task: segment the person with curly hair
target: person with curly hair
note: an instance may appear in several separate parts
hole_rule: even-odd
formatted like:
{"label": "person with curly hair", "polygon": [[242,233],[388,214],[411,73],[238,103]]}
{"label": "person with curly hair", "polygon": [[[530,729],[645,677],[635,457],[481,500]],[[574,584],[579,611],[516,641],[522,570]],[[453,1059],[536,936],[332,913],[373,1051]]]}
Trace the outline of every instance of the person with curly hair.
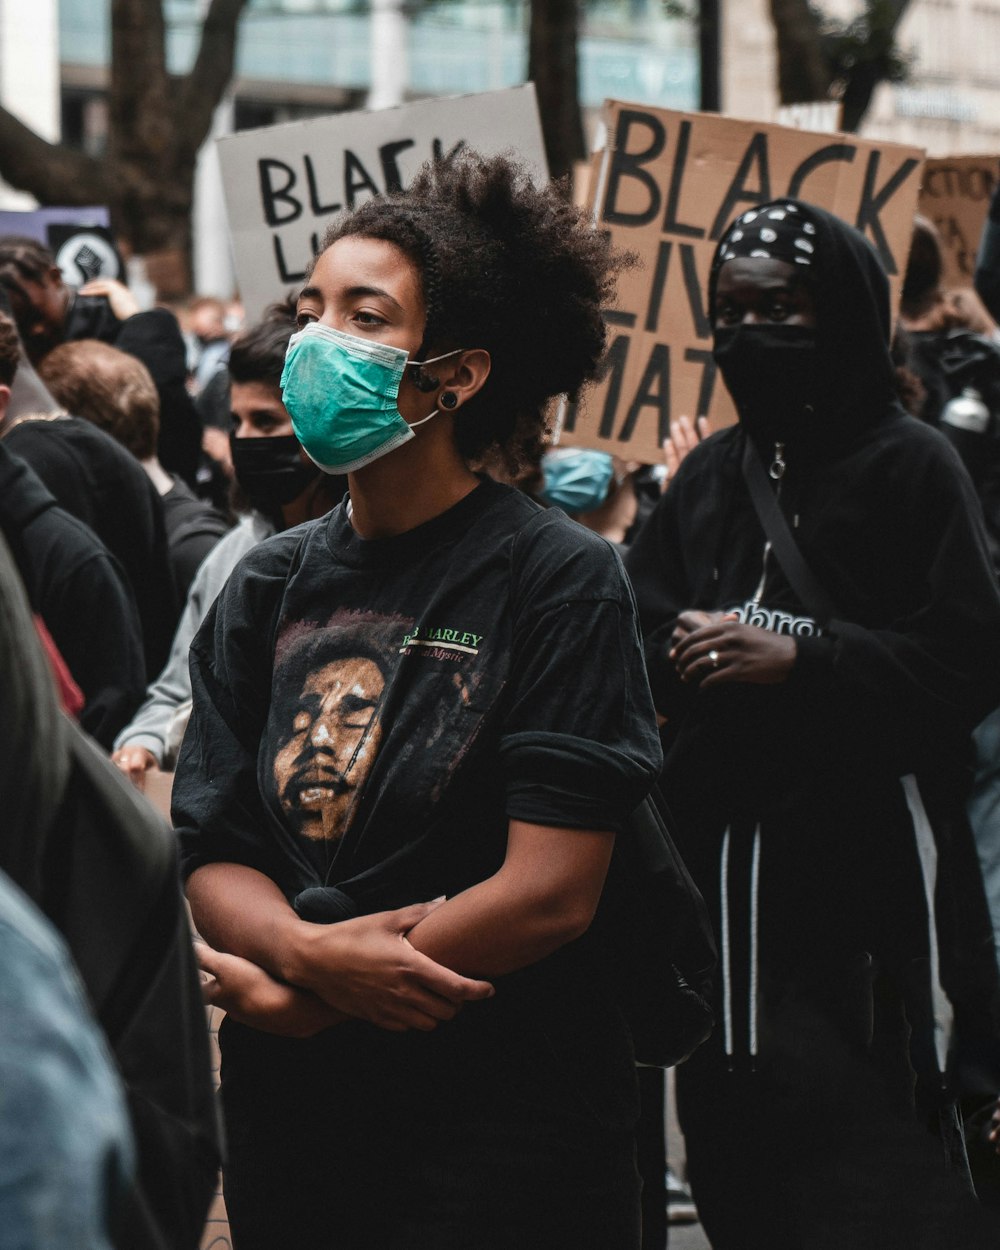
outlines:
{"label": "person with curly hair", "polygon": [[637,1250],[640,1232],[634,1140],[637,1100],[631,1041],[592,929],[617,831],[654,781],[662,758],[629,588],[616,552],[600,538],[471,467],[485,457],[519,459],[543,438],[549,401],[597,374],[606,340],[602,317],[623,260],[554,189],[537,189],[512,159],[468,154],[424,169],[408,192],[369,202],[332,226],[301,293],[281,386],[298,440],[321,469],[349,474],[349,498],[324,518],[278,535],[244,556],[192,645],[193,715],[178,764],[173,806],[211,1000],[224,1007],[222,1093],[229,1143],[225,1190],[236,1246],[369,1248]]}

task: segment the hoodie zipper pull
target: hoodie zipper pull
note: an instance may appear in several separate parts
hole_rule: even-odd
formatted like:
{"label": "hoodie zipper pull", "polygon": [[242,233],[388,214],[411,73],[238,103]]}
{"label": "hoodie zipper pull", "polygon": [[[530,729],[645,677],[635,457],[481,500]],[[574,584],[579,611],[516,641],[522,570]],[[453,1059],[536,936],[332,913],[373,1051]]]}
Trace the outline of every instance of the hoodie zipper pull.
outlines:
{"label": "hoodie zipper pull", "polygon": [[769,476],[776,481],[780,481],[786,470],[786,463],[783,457],[785,444],[776,441],[774,451],[774,458],[769,469]]}

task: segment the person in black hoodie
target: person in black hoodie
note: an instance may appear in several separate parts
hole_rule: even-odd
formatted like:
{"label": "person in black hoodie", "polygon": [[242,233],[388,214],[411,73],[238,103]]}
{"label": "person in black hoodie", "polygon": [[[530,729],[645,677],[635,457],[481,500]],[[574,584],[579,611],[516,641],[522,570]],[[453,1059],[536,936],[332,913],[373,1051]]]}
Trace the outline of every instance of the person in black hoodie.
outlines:
{"label": "person in black hoodie", "polygon": [[[169,562],[167,536],[162,504],[154,486],[135,459],[109,435],[88,422],[61,410],[24,355],[14,361],[10,392],[0,414],[0,434],[11,451],[28,464],[59,505],[93,531],[121,565],[133,593],[141,627],[147,680],[151,680],[160,670],[168,654],[180,610]],[[3,292],[0,287],[0,343],[17,338],[14,320],[6,314]]]}
{"label": "person in black hoodie", "polygon": [[[716,360],[736,404],[740,422],[694,447],[629,553],[654,700],[665,721],[665,782],[683,853],[714,915],[721,949],[717,1034],[678,1072],[678,1099],[695,1199],[714,1248],[980,1245],[982,1213],[971,1200],[952,1106],[956,1082],[996,1089],[996,972],[982,886],[963,809],[971,729],[1000,698],[1000,602],[971,482],[942,435],[905,414],[894,397],[887,277],[862,235],[817,207],[788,199],[747,211],[722,236],[708,290]],[[776,501],[786,528],[759,520]]]}
{"label": "person in black hoodie", "polygon": [[[80,716],[82,727],[107,749],[142,698],[144,669],[141,629],[132,593],[122,568],[91,529],[63,509],[26,462],[12,452],[7,441],[0,441],[0,530],[9,542],[33,611],[41,618],[85,700]],[[11,322],[0,315],[0,426],[2,430],[20,352],[19,339]]]}

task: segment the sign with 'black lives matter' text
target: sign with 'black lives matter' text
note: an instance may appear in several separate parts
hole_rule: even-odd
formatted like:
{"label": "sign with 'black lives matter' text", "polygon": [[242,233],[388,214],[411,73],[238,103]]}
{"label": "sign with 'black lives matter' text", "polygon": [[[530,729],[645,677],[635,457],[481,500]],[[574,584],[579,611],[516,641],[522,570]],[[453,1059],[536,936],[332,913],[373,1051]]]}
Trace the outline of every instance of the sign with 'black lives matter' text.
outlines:
{"label": "sign with 'black lives matter' text", "polygon": [[423,163],[464,146],[488,155],[509,151],[526,165],[538,183],[548,180],[547,167],[533,84],[479,95],[425,100],[391,109],[340,114],[237,133],[219,140],[219,154],[237,277],[241,295],[252,319],[268,304],[300,285],[328,225],[337,215],[373,197],[407,187]]}
{"label": "sign with 'black lives matter' text", "polygon": [[579,404],[564,411],[561,443],[593,447],[648,464],[661,461],[671,418],[706,416],[714,428],[735,420],[733,407],[714,365],[706,294],[710,265],[718,240],[737,214],[784,195],[820,205],[860,229],[876,249],[892,280],[894,307],[907,258],[924,153],[918,149],[861,140],[852,135],[821,133],[735,120],[713,114],[682,113],[614,101],[607,105],[607,147],[592,158],[591,199],[596,227],[609,231],[614,245],[639,255],[640,264],[620,279],[617,306],[605,312],[609,328],[609,350],[602,380],[586,390]]}

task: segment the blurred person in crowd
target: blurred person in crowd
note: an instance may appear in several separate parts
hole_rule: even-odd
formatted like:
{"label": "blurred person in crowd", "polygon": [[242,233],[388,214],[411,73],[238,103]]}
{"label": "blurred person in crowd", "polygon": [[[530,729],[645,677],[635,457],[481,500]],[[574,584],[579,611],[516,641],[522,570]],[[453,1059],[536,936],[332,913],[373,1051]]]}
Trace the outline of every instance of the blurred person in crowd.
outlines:
{"label": "blurred person in crowd", "polygon": [[650,514],[664,487],[690,449],[707,434],[707,422],[703,416],[694,423],[682,415],[671,423],[671,435],[664,443],[665,464],[653,466],[642,465],[634,461],[627,462],[603,452],[591,449],[555,446],[545,450],[536,475],[518,484],[547,506],[559,507],[580,524],[612,542],[623,554]]}
{"label": "blurred person in crowd", "polygon": [[911,249],[903,284],[898,335],[906,351],[906,366],[920,379],[924,393],[917,415],[940,430],[952,443],[973,480],[982,508],[995,565],[1000,571],[1000,346],[969,324],[969,298],[964,303],[942,287],[943,261],[940,239],[932,223],[919,216],[915,220]]}
{"label": "blurred person in crowd", "polygon": [[[103,1037],[103,1045],[93,1036],[52,936],[31,923],[23,897],[13,900],[0,877],[0,1158],[0,1241],[6,1247],[114,1246],[118,1250],[195,1250],[199,1243],[219,1164],[219,1133],[212,1089],[207,1034],[171,832],[119,776],[101,751],[59,711],[51,669],[36,635],[20,579],[5,543],[0,538],[0,802],[3,806],[0,869],[39,908],[64,939]],[[124,1087],[135,1152],[130,1152],[120,1085]],[[102,1051],[112,1051],[117,1073],[111,1078]]]}
{"label": "blurred person in crowd", "polygon": [[987,218],[978,248],[974,278],[974,286],[987,311],[995,323],[1000,323],[1000,180],[992,192]]}
{"label": "blurred person in crowd", "polygon": [[143,704],[115,741],[114,762],[142,789],[149,768],[172,768],[190,707],[191,692],[188,657],[191,641],[238,560],[255,545],[276,532],[325,514],[342,498],[347,480],[322,473],[300,448],[282,400],[279,385],[289,339],[295,327],[286,306],[277,304],[263,322],[239,335],[233,345],[229,369],[232,455],[237,467],[237,502],[245,500],[251,509],[215,547],[195,575],[166,666],[148,690]]}
{"label": "blurred person in crowd", "polygon": [[139,461],[161,498],[177,601],[184,603],[194,575],[208,553],[230,527],[229,519],[198,498],[180,477],[164,470],[156,454],[159,425],[159,398],[151,376],[139,359],[97,340],[80,340],[59,345],[46,355],[39,365],[39,374],[63,409],[93,423],[117,440]]}
{"label": "blurred person in crowd", "polygon": [[[897,338],[905,347],[908,367],[919,377],[924,395],[916,414],[938,428],[955,447],[971,477],[981,506],[995,571],[1000,572],[1000,351],[985,310],[978,306],[974,292],[959,298],[942,291],[943,258],[940,239],[932,224],[918,217],[914,226],[913,243],[905,277]],[[974,731],[974,777],[968,808],[991,911],[995,949],[1000,961],[1000,709],[994,709]],[[964,1104],[967,1143],[976,1187],[985,1200],[1000,1208],[1000,1172],[987,1136],[991,1127],[988,1100],[977,1090]],[[987,255],[990,233],[995,227],[990,219],[983,232]],[[980,264],[976,280],[983,280],[985,270]]]}
{"label": "blurred person in crowd", "polygon": [[953,1098],[966,1081],[996,1091],[997,982],[982,884],[964,814],[970,730],[1000,698],[1000,601],[971,483],[945,439],[903,412],[895,398],[887,278],[873,249],[857,232],[814,205],[782,200],[747,211],[722,235],[708,286],[715,358],[737,408],[740,422],[693,447],[629,554],[657,711],[665,718],[664,786],[679,827],[678,843],[713,914],[721,955],[717,1032],[677,1073],[679,1108],[698,1213],[716,1250],[797,1250],[804,1245],[930,1247],[992,1244],[985,1213],[973,1202]]}
{"label": "blurred person in crowd", "polygon": [[[131,589],[121,567],[95,534],[75,517],[63,510],[29,466],[11,451],[7,439],[0,442],[0,527],[11,547],[32,608],[39,615],[83,696],[80,720],[82,727],[107,749],[140,702],[145,681],[141,629]],[[3,423],[20,356],[20,343],[12,322],[0,316],[0,429]]]}
{"label": "blurred person in crowd", "polygon": [[[170,564],[162,504],[156,489],[138,463],[116,440],[86,420],[65,413],[32,369],[22,364],[17,373],[29,372],[31,386],[26,390],[13,388],[10,404],[0,418],[0,435],[9,450],[28,463],[59,505],[90,528],[119,562],[133,592],[141,626],[147,682],[159,672],[168,653],[179,610]],[[0,324],[14,325],[0,310]]]}
{"label": "blurred person in crowd", "polygon": [[[511,488],[471,472],[488,448],[538,447],[550,398],[596,375],[606,339],[602,318],[619,264],[606,241],[554,188],[540,189],[509,159],[465,153],[424,169],[407,192],[370,201],[334,223],[305,283],[283,376],[283,397],[302,445],[327,472],[348,472],[351,497],[324,519],[271,538],[242,559],[192,644],[193,713],[179,758],[173,797],[194,919],[211,947],[202,964],[219,973],[215,1000],[225,1007],[222,1093],[231,1146],[225,1177],[227,1206],[240,1250],[291,1245],[635,1249],[640,1235],[634,1151],[636,1090],[630,1038],[587,932],[601,895],[616,833],[659,770],[659,751],[627,581],[610,545]],[[613,655],[597,684],[579,681],[594,656]]]}
{"label": "blurred person in crowd", "polygon": [[208,382],[228,360],[230,335],[226,325],[225,306],[221,300],[213,297],[199,297],[191,301],[187,311],[187,331],[189,346],[188,364],[192,379],[194,395],[199,394]]}
{"label": "blurred person in crowd", "polygon": [[186,349],[176,317],[164,307],[141,311],[134,296],[123,283],[99,277],[78,290],[66,283],[51,251],[34,239],[0,235],[0,283],[4,288],[29,358],[36,367],[48,352],[61,343],[81,339],[95,339],[112,344],[142,360],[151,373],[160,397],[160,424],[157,451],[162,464],[195,488],[201,444],[201,425],[186,387]]}
{"label": "blurred person in crowd", "polygon": [[0,871],[0,1091],[0,1236],[4,1245],[19,1250],[112,1250],[134,1172],[134,1151],[122,1084],[65,947],[49,921],[4,873]]}

